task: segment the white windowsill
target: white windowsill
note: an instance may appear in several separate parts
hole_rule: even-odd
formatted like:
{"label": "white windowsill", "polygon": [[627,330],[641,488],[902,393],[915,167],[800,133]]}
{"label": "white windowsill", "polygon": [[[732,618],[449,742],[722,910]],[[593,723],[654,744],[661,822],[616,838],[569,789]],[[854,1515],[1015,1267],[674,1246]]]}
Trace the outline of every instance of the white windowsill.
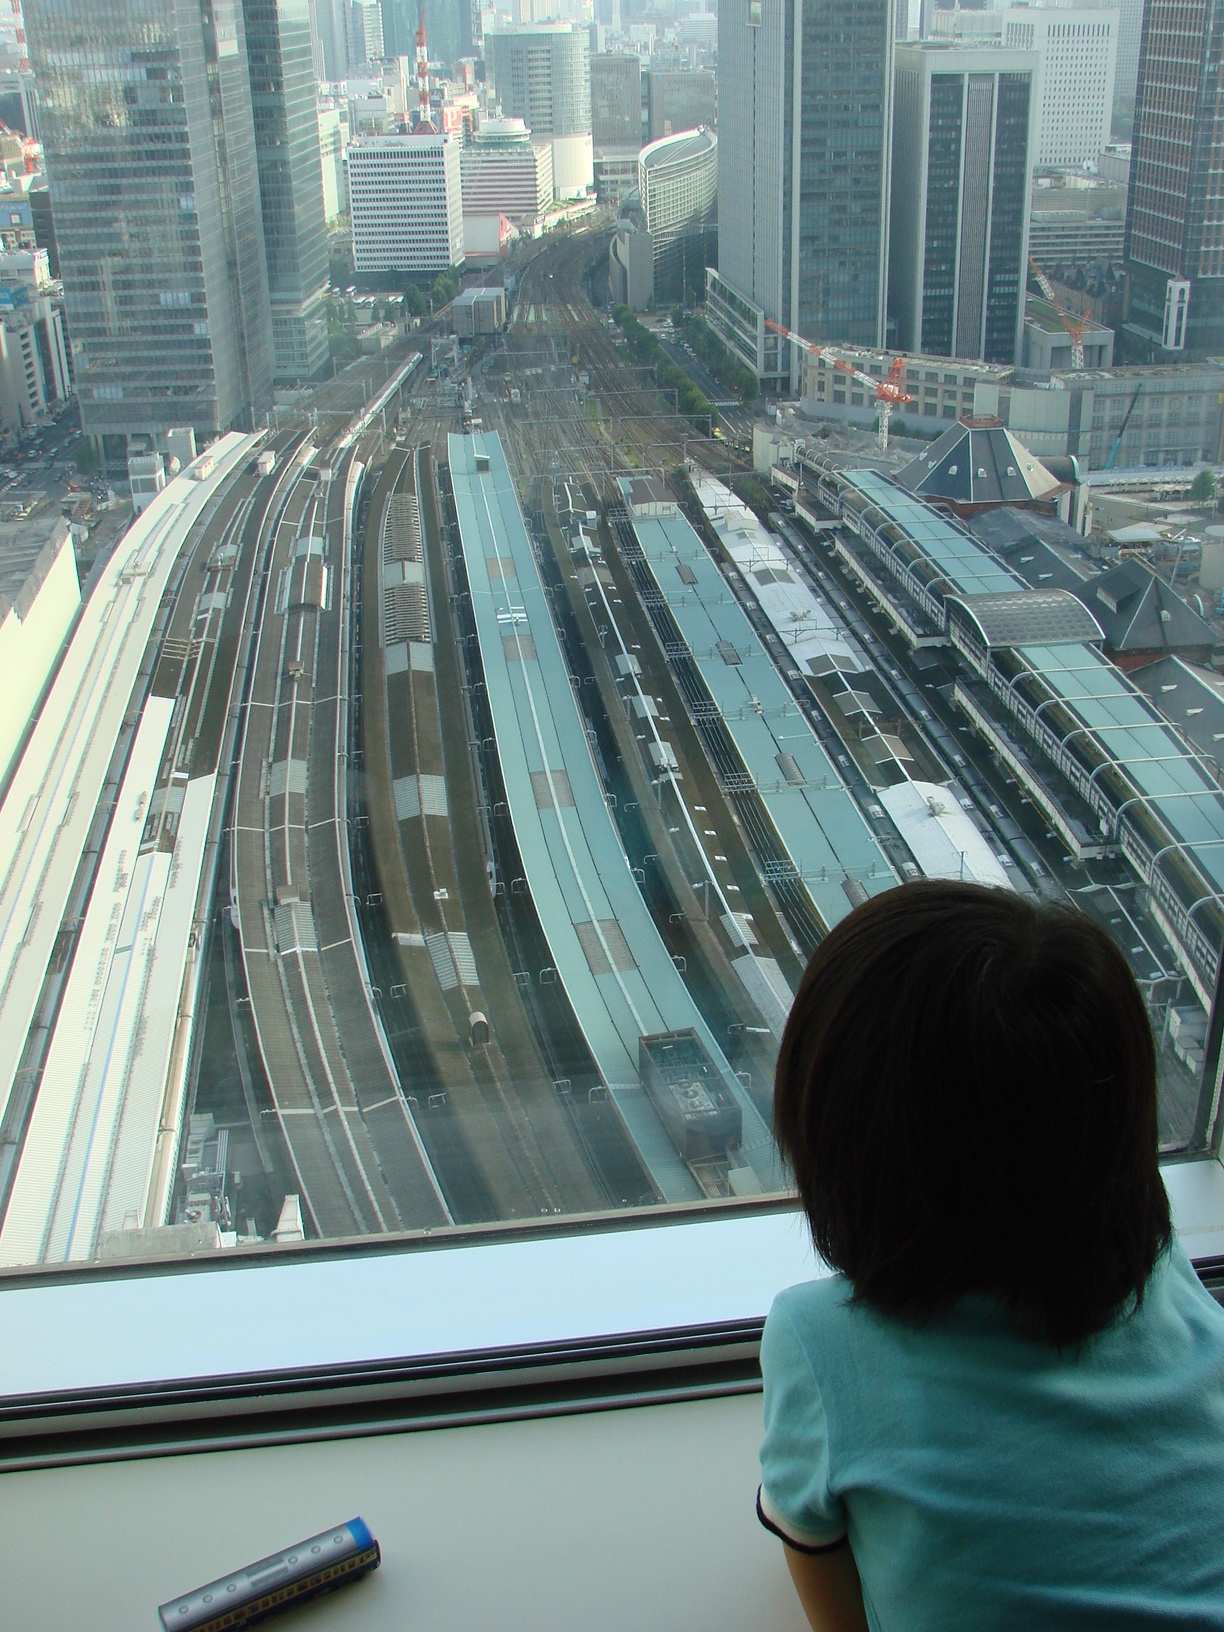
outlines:
{"label": "white windowsill", "polygon": [[[187,1272],[0,1287],[5,1342],[0,1352],[0,1399],[184,1379],[216,1378],[433,1355],[447,1355],[715,1325],[762,1318],[778,1289],[824,1272],[812,1254],[801,1214],[775,1212],[730,1218],[687,1217],[653,1227],[590,1229],[568,1236],[435,1246],[428,1250],[195,1266]],[[1165,1168],[1179,1234],[1194,1259],[1224,1254],[1224,1169],[1213,1159]]]}

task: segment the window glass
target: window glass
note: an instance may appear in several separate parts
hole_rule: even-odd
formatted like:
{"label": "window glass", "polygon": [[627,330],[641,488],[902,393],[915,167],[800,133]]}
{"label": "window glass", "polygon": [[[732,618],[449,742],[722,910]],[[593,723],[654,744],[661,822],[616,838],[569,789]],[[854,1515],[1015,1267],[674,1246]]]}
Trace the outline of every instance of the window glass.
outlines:
{"label": "window glass", "polygon": [[[1067,521],[1083,498],[990,421],[956,425],[958,374],[912,366],[898,414],[921,424],[926,472],[858,428],[890,364],[857,349],[828,376],[845,442],[784,432],[757,396],[761,355],[790,370],[790,342],[755,304],[712,278],[708,315],[697,313],[714,244],[715,145],[706,128],[672,137],[642,224],[625,211],[608,254],[582,218],[544,243],[495,244],[488,273],[458,273],[465,171],[450,131],[356,138],[334,209],[351,212],[341,265],[299,131],[316,126],[312,43],[304,23],[247,39],[276,95],[230,77],[234,40],[212,41],[210,74],[152,12],[134,71],[127,0],[80,0],[97,67],[57,50],[50,20],[31,39],[65,264],[55,284],[33,250],[30,288],[0,285],[0,318],[35,406],[19,456],[51,465],[45,483],[12,475],[0,546],[0,1272],[244,1258],[312,1242],[418,1247],[473,1227],[572,1232],[688,1209],[762,1214],[790,1189],[770,1131],[776,1049],[805,964],[825,934],[864,901],[920,876],[965,878],[1079,905],[1117,936],[1147,997],[1161,1055],[1161,1146],[1171,1157],[1208,1150],[1220,1045],[1211,1017],[1224,924],[1223,700],[1212,672],[1212,612],[1181,597],[1189,548],[1107,558]],[[856,254],[810,293],[822,310],[871,329],[875,257],[811,150],[798,183],[806,257],[827,211]],[[541,146],[509,120],[493,147],[525,198],[586,185],[580,126]],[[1164,409],[1119,396],[1114,430],[1156,462]],[[859,18],[852,43],[859,89],[879,81],[878,29]],[[878,104],[851,170],[862,192],[884,125]],[[830,85],[807,76],[801,96],[834,129]]]}

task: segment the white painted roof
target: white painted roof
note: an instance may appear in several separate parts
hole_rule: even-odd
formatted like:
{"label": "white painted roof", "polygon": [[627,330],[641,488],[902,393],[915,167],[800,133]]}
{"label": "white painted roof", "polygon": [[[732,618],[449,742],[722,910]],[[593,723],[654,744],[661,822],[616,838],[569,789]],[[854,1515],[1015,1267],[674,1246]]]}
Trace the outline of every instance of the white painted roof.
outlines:
{"label": "white painted roof", "polygon": [[945,785],[914,781],[879,790],[877,796],[906,842],[925,878],[958,879],[990,886],[1013,888],[1012,880],[982,833],[960,805],[956,794]]}

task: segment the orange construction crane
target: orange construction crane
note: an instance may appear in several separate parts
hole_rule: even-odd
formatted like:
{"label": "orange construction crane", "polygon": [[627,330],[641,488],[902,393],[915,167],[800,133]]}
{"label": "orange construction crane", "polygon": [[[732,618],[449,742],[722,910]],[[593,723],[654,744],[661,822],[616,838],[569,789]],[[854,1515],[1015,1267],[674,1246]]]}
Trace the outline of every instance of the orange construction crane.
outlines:
{"label": "orange construction crane", "polygon": [[826,356],[837,370],[852,377],[872,389],[875,395],[878,413],[878,433],[881,450],[887,450],[890,418],[895,407],[916,400],[904,390],[902,379],[906,359],[900,356],[895,358],[886,376],[882,380],[870,375],[842,357],[830,347],[818,345],[796,334],[780,324],[766,318],[765,325],[814,357]]}
{"label": "orange construction crane", "polygon": [[1071,368],[1080,371],[1085,367],[1085,357],[1083,343],[1084,335],[1090,322],[1080,315],[1070,313],[1058,304],[1051,283],[1030,255],[1029,266],[1045,298],[1058,316],[1071,339]]}

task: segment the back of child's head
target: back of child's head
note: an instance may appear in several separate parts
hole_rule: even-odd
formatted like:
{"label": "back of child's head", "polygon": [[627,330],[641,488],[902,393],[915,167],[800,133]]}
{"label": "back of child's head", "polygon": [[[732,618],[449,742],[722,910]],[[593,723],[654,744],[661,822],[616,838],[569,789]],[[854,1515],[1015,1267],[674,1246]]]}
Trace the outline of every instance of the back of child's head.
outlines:
{"label": "back of child's head", "polygon": [[1025,1333],[1061,1345],[1076,1345],[1106,1325],[1142,1288],[1171,1235],[1168,1202],[1158,1168],[1155,1051],[1144,1001],[1121,953],[1104,929],[1074,909],[962,883],[929,881],[890,890],[858,908],[823,940],[807,968],[783,1037],[776,1074],[775,1124],[821,1255],[850,1279],[856,1298],[902,1320],[924,1323],[972,1291],[996,1294]]}

